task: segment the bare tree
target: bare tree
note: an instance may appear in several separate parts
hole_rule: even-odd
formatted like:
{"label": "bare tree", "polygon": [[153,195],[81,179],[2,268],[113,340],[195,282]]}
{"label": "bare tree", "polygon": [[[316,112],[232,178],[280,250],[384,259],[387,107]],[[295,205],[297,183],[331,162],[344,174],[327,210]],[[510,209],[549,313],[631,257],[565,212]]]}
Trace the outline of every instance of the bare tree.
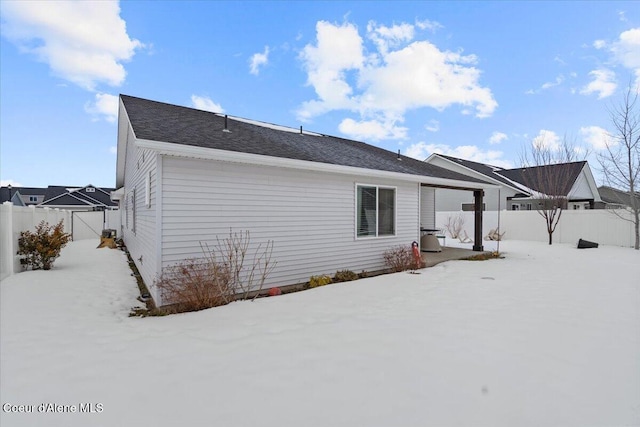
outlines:
{"label": "bare tree", "polygon": [[606,149],[597,155],[604,181],[608,186],[629,192],[629,199],[621,202],[631,214],[631,218],[619,215],[623,219],[634,223],[635,233],[635,250],[640,249],[640,196],[638,192],[640,185],[640,102],[638,98],[639,88],[630,84],[621,102],[608,110],[615,131],[606,142]]}
{"label": "bare tree", "polygon": [[549,245],[553,244],[553,234],[560,220],[563,210],[567,208],[568,202],[567,198],[576,176],[584,166],[584,161],[576,161],[580,159],[584,159],[589,153],[585,150],[578,149],[574,143],[569,141],[565,137],[561,144],[553,144],[543,139],[534,140],[528,150],[524,150],[521,156],[522,169],[514,170],[520,175],[520,179],[530,190],[532,208],[536,210],[545,221]]}

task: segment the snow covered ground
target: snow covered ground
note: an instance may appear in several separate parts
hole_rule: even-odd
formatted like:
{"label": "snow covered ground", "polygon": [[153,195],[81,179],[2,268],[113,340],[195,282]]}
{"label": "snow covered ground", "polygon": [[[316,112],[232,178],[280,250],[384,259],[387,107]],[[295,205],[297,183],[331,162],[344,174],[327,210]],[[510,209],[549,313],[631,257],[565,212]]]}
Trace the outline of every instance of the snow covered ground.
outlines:
{"label": "snow covered ground", "polygon": [[[20,273],[1,282],[1,426],[219,425],[224,426],[621,426],[640,425],[640,252],[611,246],[579,251],[572,246],[512,241],[501,242],[506,259],[481,262],[457,261],[422,270],[420,275],[397,273],[193,313],[154,318],[128,318],[129,309],[136,304],[137,289],[121,251],[95,248],[97,242],[82,241],[70,243],[52,270]],[[42,404],[68,405],[59,409],[94,410],[86,413],[37,412]],[[35,413],[5,412],[18,409],[21,404]]]}

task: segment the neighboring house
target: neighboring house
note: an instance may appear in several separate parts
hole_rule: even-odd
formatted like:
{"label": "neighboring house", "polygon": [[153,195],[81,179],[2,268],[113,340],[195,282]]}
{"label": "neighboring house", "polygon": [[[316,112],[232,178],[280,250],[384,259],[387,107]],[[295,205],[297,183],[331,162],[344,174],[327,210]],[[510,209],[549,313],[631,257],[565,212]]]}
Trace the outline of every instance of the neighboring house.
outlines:
{"label": "neighboring house", "polygon": [[[623,191],[607,186],[600,186],[598,189],[602,202],[602,207],[606,209],[613,209],[628,208],[632,206],[631,193],[628,191]],[[635,192],[636,206],[640,206],[640,192]]]}
{"label": "neighboring house", "polygon": [[2,187],[0,194],[0,202],[9,201],[10,197],[14,205],[44,207],[64,209],[78,211],[97,211],[117,208],[117,203],[111,200],[110,193],[115,189],[109,188],[102,188],[91,185],[80,187],[50,186],[45,188],[23,187]]}
{"label": "neighboring house", "polygon": [[[499,187],[486,190],[485,199],[485,210],[493,211],[498,210],[536,210],[537,203],[541,203],[540,194],[545,182],[535,182],[540,180],[544,181],[544,175],[548,174],[565,177],[566,181],[560,190],[562,196],[566,196],[567,202],[566,209],[595,209],[600,201],[600,196],[588,162],[584,161],[536,167],[508,169],[439,154],[433,154],[424,162],[438,166],[478,179],[482,179],[497,185]],[[465,193],[442,189],[437,189],[435,202],[437,211],[451,211],[470,210],[473,202]],[[538,179],[527,178],[527,174]]]}
{"label": "neighboring house", "polygon": [[44,201],[47,189],[43,188],[23,187],[8,186],[0,188],[0,204],[10,200],[15,206],[27,206],[36,205]]}
{"label": "neighboring house", "polygon": [[[360,142],[278,126],[122,95],[119,108],[116,190],[113,194],[121,206],[123,240],[158,305],[163,303],[155,282],[165,268],[189,258],[202,257],[201,241],[210,245],[236,231],[249,231],[253,245],[274,241],[273,260],[278,263],[264,286],[282,286],[306,282],[313,275],[334,273],[338,270],[375,271],[384,269],[383,252],[395,245],[410,245],[412,241],[420,241],[420,228],[435,227],[434,190],[438,187],[458,188],[475,195],[481,205],[482,190],[492,186],[473,178]],[[482,250],[482,211],[477,211],[480,224],[474,249]]]}

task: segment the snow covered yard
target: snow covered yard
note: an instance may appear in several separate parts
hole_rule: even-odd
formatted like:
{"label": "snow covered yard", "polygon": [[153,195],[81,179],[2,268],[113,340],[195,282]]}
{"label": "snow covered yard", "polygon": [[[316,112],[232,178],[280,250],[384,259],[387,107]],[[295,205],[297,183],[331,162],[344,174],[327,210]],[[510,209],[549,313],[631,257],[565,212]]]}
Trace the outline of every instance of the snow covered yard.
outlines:
{"label": "snow covered yard", "polygon": [[[506,241],[500,245],[506,259],[479,262],[457,261],[422,270],[420,275],[397,273],[193,313],[154,318],[128,318],[129,309],[136,304],[137,287],[121,251],[96,248],[94,240],[69,243],[52,270],[16,274],[1,283],[1,426],[219,425],[224,426],[623,426],[640,425],[640,252],[611,246],[579,251],[572,246]],[[93,413],[38,413],[41,403],[67,405],[65,409],[93,409]],[[35,413],[12,413],[6,404],[31,406]]]}

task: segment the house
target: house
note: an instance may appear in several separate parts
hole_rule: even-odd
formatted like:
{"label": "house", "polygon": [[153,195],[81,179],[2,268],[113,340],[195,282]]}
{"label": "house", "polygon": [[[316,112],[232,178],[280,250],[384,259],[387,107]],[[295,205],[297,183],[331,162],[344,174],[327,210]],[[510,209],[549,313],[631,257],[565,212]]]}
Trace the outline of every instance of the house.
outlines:
{"label": "house", "polygon": [[17,206],[27,206],[36,205],[45,200],[46,188],[20,187],[10,186],[4,186],[0,188],[0,203],[10,201]]}
{"label": "house", "polygon": [[[618,209],[631,208],[633,204],[630,192],[620,190],[607,186],[600,186],[598,189],[602,202],[602,207],[606,209]],[[635,192],[635,206],[640,207],[640,192]]]}
{"label": "house", "polygon": [[[550,181],[559,181],[554,187],[553,191],[566,198],[566,209],[595,209],[600,201],[600,196],[588,162],[584,161],[534,167],[507,169],[495,166],[434,153],[425,162],[478,179],[485,180],[498,186],[486,191],[484,209],[489,211],[504,210],[536,210],[536,206],[542,202],[546,194],[551,192],[547,188]],[[436,210],[440,212],[445,211],[463,211],[472,209],[473,201],[463,192],[440,189],[436,191]]]}
{"label": "house", "polygon": [[98,187],[91,185],[87,185],[83,187],[49,186],[45,188],[29,187],[2,187],[0,194],[0,203],[11,200],[15,205],[22,206],[47,207],[79,211],[97,211],[117,208],[117,203],[111,200],[110,194],[115,189]]}
{"label": "house", "polygon": [[[201,243],[213,244],[233,231],[250,231],[252,245],[273,241],[273,259],[277,264],[264,286],[269,287],[305,283],[311,275],[330,274],[343,269],[372,272],[384,269],[383,252],[396,245],[407,245],[420,240],[420,229],[435,227],[434,192],[437,187],[457,188],[474,195],[481,205],[483,190],[492,184],[360,142],[163,103],[120,94],[118,128],[116,190],[112,196],[119,200],[122,216],[122,236],[131,256],[157,304],[164,303],[154,283],[165,268],[186,259],[203,257]],[[482,211],[478,210],[479,227],[474,249],[482,250]]]}

